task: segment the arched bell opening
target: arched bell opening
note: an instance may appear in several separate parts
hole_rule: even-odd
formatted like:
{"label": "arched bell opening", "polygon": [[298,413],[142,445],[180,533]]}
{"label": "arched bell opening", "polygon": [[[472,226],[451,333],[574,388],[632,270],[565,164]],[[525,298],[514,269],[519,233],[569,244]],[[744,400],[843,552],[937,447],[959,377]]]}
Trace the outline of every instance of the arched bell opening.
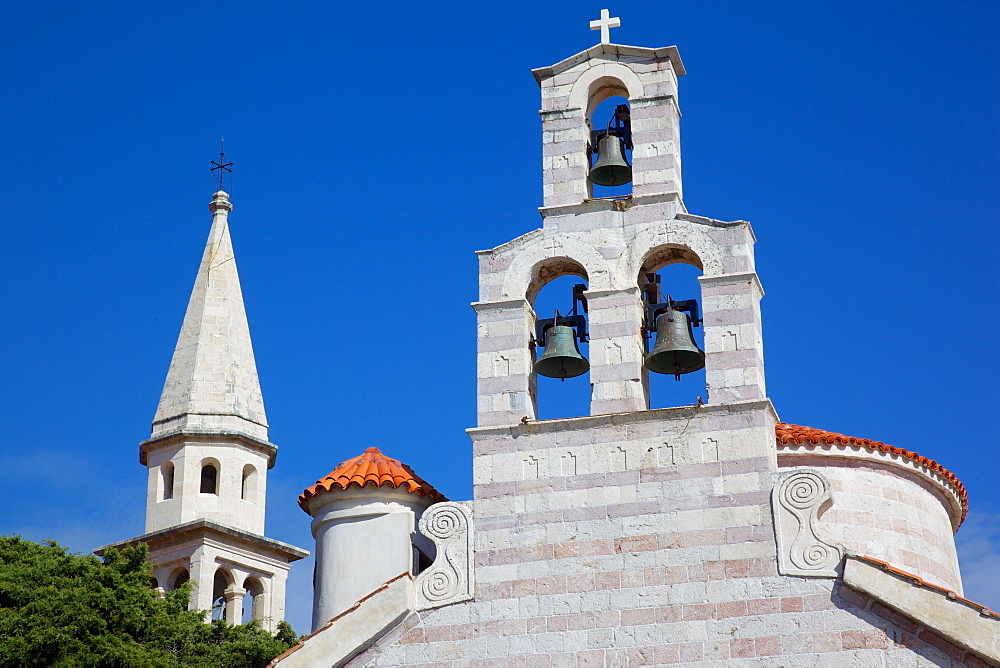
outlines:
{"label": "arched bell opening", "polygon": [[216,570],[213,580],[213,589],[211,613],[211,621],[219,620],[228,621],[229,615],[226,592],[232,583],[232,578],[226,573],[224,569],[220,568]]}
{"label": "arched bell opening", "polygon": [[264,591],[260,581],[254,577],[250,577],[245,580],[243,586],[245,593],[243,599],[241,623],[245,624],[254,619],[258,620],[263,618],[263,613]]}
{"label": "arched bell opening", "polygon": [[699,278],[703,273],[703,266],[699,257],[689,247],[673,244],[667,244],[651,250],[644,261],[637,281],[643,296],[645,357],[643,372],[651,409],[684,406],[708,402],[705,366],[705,351],[703,318],[704,312]]}
{"label": "arched bell opening", "polygon": [[590,415],[591,386],[589,375],[589,349],[587,331],[586,300],[583,294],[587,287],[587,271],[577,262],[568,258],[550,258],[536,267],[532,274],[533,278],[526,297],[533,308],[531,348],[531,378],[529,392],[536,406],[535,414],[539,420]]}
{"label": "arched bell opening", "polygon": [[631,126],[631,113],[628,101],[628,91],[620,81],[609,76],[593,82],[586,118],[588,135],[587,150],[588,193],[590,198],[615,197],[625,196],[632,193],[633,140]]}

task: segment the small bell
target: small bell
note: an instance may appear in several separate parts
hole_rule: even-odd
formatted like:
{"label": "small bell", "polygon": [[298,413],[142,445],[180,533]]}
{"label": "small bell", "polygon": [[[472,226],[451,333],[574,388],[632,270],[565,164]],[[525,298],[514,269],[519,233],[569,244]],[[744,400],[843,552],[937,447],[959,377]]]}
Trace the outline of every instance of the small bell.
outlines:
{"label": "small bell", "polygon": [[614,186],[626,184],[632,181],[632,169],[624,155],[624,141],[616,135],[608,134],[601,137],[598,144],[598,160],[589,173],[590,180],[597,185],[608,186]]}
{"label": "small bell", "polygon": [[705,366],[705,353],[697,347],[693,339],[689,319],[685,312],[670,310],[656,317],[656,331],[657,335],[655,345],[645,359],[644,368],[654,372],[664,374],[674,374],[678,381],[680,375],[700,370]]}
{"label": "small bell", "polygon": [[576,332],[573,327],[561,325],[554,325],[545,331],[545,349],[543,355],[534,363],[534,371],[543,376],[564,379],[581,375],[587,372],[590,367],[588,360],[581,355],[578,348],[576,338]]}

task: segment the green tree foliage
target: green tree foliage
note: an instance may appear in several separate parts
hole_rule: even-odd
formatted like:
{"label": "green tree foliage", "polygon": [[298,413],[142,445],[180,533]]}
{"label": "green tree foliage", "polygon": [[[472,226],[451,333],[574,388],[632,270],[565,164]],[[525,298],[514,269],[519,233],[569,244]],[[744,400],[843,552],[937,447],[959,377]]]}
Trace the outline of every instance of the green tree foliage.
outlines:
{"label": "green tree foliage", "polygon": [[187,584],[161,599],[150,588],[151,569],[145,545],[108,550],[102,558],[72,554],[54,542],[39,544],[14,536],[0,536],[0,666],[264,666],[298,640],[290,626],[283,621],[274,637],[251,622],[241,626],[229,626],[222,622],[204,623],[206,611],[187,611],[191,585]]}

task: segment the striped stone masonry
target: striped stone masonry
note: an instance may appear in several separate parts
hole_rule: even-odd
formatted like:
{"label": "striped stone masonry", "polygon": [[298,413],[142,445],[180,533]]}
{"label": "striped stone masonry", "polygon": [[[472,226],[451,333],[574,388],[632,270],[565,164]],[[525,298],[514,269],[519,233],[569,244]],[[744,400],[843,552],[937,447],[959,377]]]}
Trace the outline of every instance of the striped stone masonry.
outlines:
{"label": "striped stone masonry", "polygon": [[701,295],[674,296],[699,299],[704,319],[707,390],[704,395],[709,403],[765,398],[760,302],[764,292],[754,271],[752,230],[746,221],[724,222],[682,213],[673,197],[643,196],[620,202],[593,200],[577,205],[543,210],[543,227],[489,251],[480,251],[480,301],[473,305],[478,315],[478,413],[480,426],[515,424],[523,418],[535,419],[537,400],[533,363],[537,352],[531,348],[536,317],[531,305],[542,286],[561,275],[577,275],[587,281],[591,398],[590,415],[645,410],[649,405],[647,372],[642,368],[645,352],[642,335],[644,308],[639,287],[643,275],[673,263],[688,263],[702,269]]}
{"label": "striped stone masonry", "polygon": [[579,203],[593,195],[593,188],[587,177],[589,167],[586,152],[591,130],[603,126],[607,119],[592,117],[598,105],[610,96],[626,97],[630,106],[633,137],[633,193],[637,195],[675,193],[679,199],[682,193],[679,146],[679,128],[680,112],[677,99],[677,75],[685,73],[676,48],[648,49],[609,44],[602,44],[548,68],[533,71],[541,89],[544,206],[548,207]]}

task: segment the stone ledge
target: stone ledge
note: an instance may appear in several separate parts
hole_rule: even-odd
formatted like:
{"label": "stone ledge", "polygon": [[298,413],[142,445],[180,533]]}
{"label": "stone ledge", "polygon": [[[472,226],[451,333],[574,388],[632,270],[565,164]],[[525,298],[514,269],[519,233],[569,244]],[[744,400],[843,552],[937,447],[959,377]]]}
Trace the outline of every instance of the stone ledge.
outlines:
{"label": "stone ledge", "polygon": [[985,607],[963,598],[948,590],[925,582],[918,577],[896,569],[884,562],[858,555],[847,555],[844,564],[843,582],[849,587],[877,600],[961,647],[1000,664],[1000,617]]}
{"label": "stone ledge", "polygon": [[264,553],[270,552],[281,556],[285,562],[297,561],[309,555],[308,551],[286,543],[216,523],[209,520],[200,519],[143,535],[96,549],[94,553],[100,556],[109,548],[119,548],[140,543],[157,543],[181,537],[188,537],[192,535],[199,535],[203,536],[210,533],[222,534],[252,544],[259,550],[263,548]]}
{"label": "stone ledge", "polygon": [[412,580],[408,573],[402,573],[384,584],[357,602],[349,609],[331,619],[317,630],[301,639],[296,645],[274,659],[269,666],[339,666],[366,649],[411,613]]}
{"label": "stone ledge", "polygon": [[706,415],[716,413],[738,414],[764,410],[777,420],[776,412],[769,398],[704,404],[700,406],[692,405],[676,407],[543,420],[531,420],[518,424],[479,426],[467,429],[466,432],[474,441],[507,436],[520,436],[524,434],[557,431],[573,431],[597,427],[640,423],[668,419],[680,419],[700,414]]}

